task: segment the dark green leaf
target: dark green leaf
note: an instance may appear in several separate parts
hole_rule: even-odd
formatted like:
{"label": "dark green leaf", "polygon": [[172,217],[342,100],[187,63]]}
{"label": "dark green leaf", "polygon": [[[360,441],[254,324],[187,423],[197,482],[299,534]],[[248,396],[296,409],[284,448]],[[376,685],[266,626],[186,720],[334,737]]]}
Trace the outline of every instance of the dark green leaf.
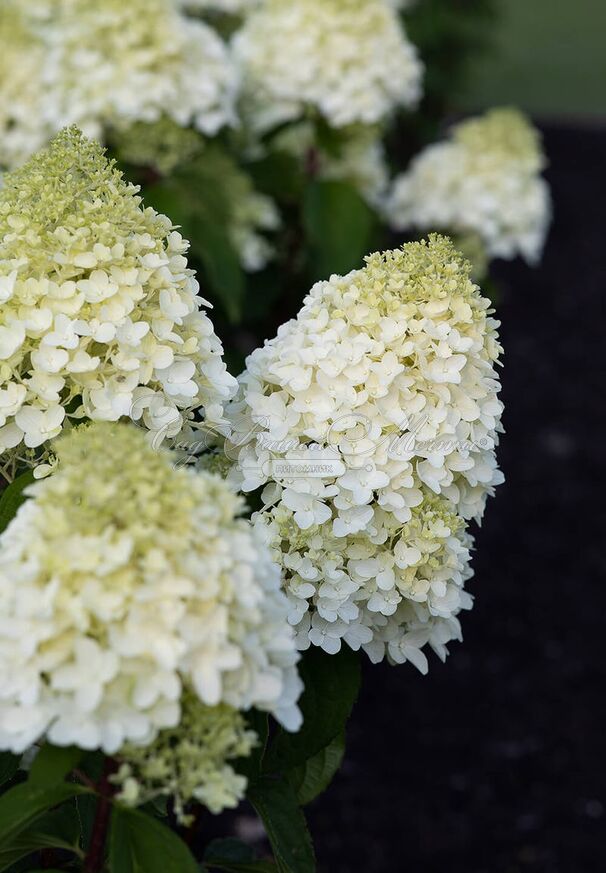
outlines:
{"label": "dark green leaf", "polygon": [[71,852],[82,857],[83,855],[78,845],[79,835],[79,828],[74,805],[69,804],[40,817],[33,825],[22,832],[9,844],[2,843],[0,850],[0,872],[5,871],[17,861],[41,849],[54,848]]}
{"label": "dark green leaf", "polygon": [[302,729],[297,733],[292,735],[280,729],[265,755],[264,772],[278,772],[303,764],[331,743],[343,730],[358,694],[360,682],[360,668],[358,655],[345,645],[337,655],[328,655],[314,646],[306,652],[301,662],[300,672],[305,688],[300,704],[304,719]]}
{"label": "dark green leaf", "polygon": [[264,777],[249,788],[247,796],[262,820],[272,847],[279,873],[315,873],[316,868],[313,848],[303,813],[299,806],[293,789],[287,781]]}
{"label": "dark green leaf", "polygon": [[238,254],[231,243],[225,228],[215,221],[201,216],[197,216],[192,219],[190,237],[204,266],[208,281],[214,295],[221,303],[231,322],[237,323],[241,319],[245,288],[245,278]]}
{"label": "dark green leaf", "polygon": [[183,199],[178,181],[173,179],[167,179],[146,189],[145,204],[152,207],[158,212],[169,217],[173,224],[183,228],[185,236],[190,215],[187,200]]}
{"label": "dark green leaf", "polygon": [[57,747],[45,743],[36,756],[30,769],[29,782],[41,785],[52,785],[63,780],[77,765],[84,756],[84,751],[74,747]]}
{"label": "dark green leaf", "polygon": [[253,850],[240,840],[230,838],[221,840],[214,840],[208,845],[204,854],[204,863],[210,870],[223,870],[227,873],[277,873],[276,866],[272,861],[256,861]]}
{"label": "dark green leaf", "polygon": [[0,786],[11,780],[19,768],[20,757],[13,755],[9,752],[0,752]]}
{"label": "dark green leaf", "polygon": [[[245,278],[237,252],[230,236],[233,211],[242,190],[246,191],[246,177],[228,154],[218,144],[206,147],[198,159],[184,167],[174,176],[151,187],[146,194],[146,202],[158,211],[168,215],[173,222],[181,227],[184,235],[191,242],[193,254],[203,265],[210,292],[221,304],[230,320],[235,323],[240,319],[245,291]],[[205,287],[202,294],[208,295]]]}
{"label": "dark green leaf", "polygon": [[247,167],[255,183],[256,188],[271,196],[281,203],[292,203],[298,201],[301,195],[304,182],[302,162],[293,156],[285,152],[275,151],[265,158]]}
{"label": "dark green leaf", "polygon": [[204,856],[204,863],[208,868],[220,870],[226,873],[277,873],[275,865],[271,862],[255,860],[254,853],[251,847],[239,840],[231,838],[225,839],[215,839],[207,846]]}
{"label": "dark green leaf", "polygon": [[213,839],[208,845],[204,854],[204,863],[211,864],[212,862],[237,863],[248,863],[254,861],[254,853],[251,847],[236,838]]}
{"label": "dark green leaf", "polygon": [[286,773],[286,777],[295,790],[298,802],[302,805],[308,804],[324,791],[328,786],[341,765],[345,750],[345,738],[343,732],[334,738],[331,743],[304,763]]}
{"label": "dark green leaf", "polygon": [[376,224],[376,216],[352,185],[339,181],[316,181],[308,185],[305,192],[303,206],[303,222],[310,251],[310,268],[313,279],[329,278],[332,273],[344,274],[362,266],[363,257],[369,253]]}
{"label": "dark green leaf", "polygon": [[79,842],[81,847],[84,848],[88,846],[92,836],[98,803],[98,797],[92,793],[74,797],[74,804],[76,811],[79,827],[80,838]]}
{"label": "dark green leaf", "polygon": [[28,471],[18,477],[4,490],[0,496],[0,533],[5,529],[16,514],[19,508],[26,498],[22,491],[34,481],[33,471]]}
{"label": "dark green leaf", "polygon": [[115,806],[112,815],[109,849],[109,870],[113,873],[199,873],[199,868],[189,849],[183,841],[163,824],[153,818],[138,811]]}
{"label": "dark green leaf", "polygon": [[328,122],[321,118],[317,118],[315,126],[315,133],[316,139],[319,149],[336,159],[340,158],[343,154],[343,150],[347,137],[344,137],[342,131],[331,126]]}
{"label": "dark green leaf", "polygon": [[0,797],[0,846],[8,845],[37,819],[47,811],[73,797],[87,793],[88,789],[75,784],[62,783],[52,786],[44,786],[33,784],[28,781],[13,788]]}

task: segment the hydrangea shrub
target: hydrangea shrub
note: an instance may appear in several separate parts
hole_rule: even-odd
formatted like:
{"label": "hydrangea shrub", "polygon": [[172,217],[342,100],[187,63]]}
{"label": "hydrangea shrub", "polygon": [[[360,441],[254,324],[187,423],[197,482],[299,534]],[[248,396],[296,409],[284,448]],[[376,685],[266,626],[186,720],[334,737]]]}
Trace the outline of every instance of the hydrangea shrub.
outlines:
{"label": "hydrangea shrub", "polygon": [[[472,605],[474,530],[502,477],[495,457],[501,432],[500,346],[490,269],[493,258],[540,259],[549,226],[550,200],[539,133],[516,109],[497,109],[445,129],[467,50],[488,20],[489,0],[454,9],[450,0],[5,0],[0,6],[0,784],[0,846],[12,873],[49,869],[66,873],[313,873],[317,867],[302,808],[326,789],[346,754],[345,727],[358,693],[362,659],[398,665],[404,689],[411,665],[426,674],[432,653],[444,660]],[[242,841],[211,839],[227,827],[213,817],[246,801],[257,812],[269,840],[262,857]]]}

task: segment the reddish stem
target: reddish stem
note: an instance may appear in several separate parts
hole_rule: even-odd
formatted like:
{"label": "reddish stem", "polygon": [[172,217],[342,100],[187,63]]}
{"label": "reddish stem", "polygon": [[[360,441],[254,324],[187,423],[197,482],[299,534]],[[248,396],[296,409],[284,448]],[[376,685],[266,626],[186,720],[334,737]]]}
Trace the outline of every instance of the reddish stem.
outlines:
{"label": "reddish stem", "polygon": [[91,839],[87,855],[84,864],[84,873],[101,873],[105,858],[105,849],[111,811],[111,801],[114,790],[109,778],[117,769],[116,762],[107,758],[103,775],[97,786],[99,797]]}

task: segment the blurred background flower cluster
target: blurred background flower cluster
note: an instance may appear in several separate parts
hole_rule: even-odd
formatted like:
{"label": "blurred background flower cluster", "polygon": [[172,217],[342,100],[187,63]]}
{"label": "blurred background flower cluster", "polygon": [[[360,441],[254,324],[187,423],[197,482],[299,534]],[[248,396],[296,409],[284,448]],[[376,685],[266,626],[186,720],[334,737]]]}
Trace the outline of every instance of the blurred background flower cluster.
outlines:
{"label": "blurred background flower cluster", "polygon": [[106,145],[130,180],[142,186],[145,202],[170,216],[193,246],[190,257],[201,278],[202,290],[214,305],[219,334],[229,331],[227,361],[237,371],[247,353],[296,311],[312,280],[356,268],[369,251],[420,237],[432,230],[448,232],[473,263],[476,279],[485,278],[491,259],[521,256],[531,263],[539,262],[550,219],[550,195],[541,174],[546,164],[539,135],[518,109],[497,108],[460,123],[461,98],[476,53],[485,53],[494,36],[497,0],[221,0],[4,0],[0,10],[0,169],[15,169],[66,125],[74,124]]}

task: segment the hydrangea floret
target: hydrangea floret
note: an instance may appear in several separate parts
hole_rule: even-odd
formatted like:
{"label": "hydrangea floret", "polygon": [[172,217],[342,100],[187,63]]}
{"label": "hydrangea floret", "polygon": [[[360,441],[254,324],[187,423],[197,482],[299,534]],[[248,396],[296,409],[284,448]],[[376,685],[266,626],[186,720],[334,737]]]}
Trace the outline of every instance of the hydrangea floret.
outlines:
{"label": "hydrangea floret", "polygon": [[414,108],[421,95],[422,67],[414,47],[409,41],[396,11],[384,0],[264,0],[257,9],[253,9],[233,38],[234,55],[242,76],[242,112],[253,130],[263,133],[282,124],[315,114],[325,119],[331,126],[339,128],[356,123],[373,124],[385,119],[398,107]]}
{"label": "hydrangea floret", "polygon": [[538,132],[517,109],[493,109],[480,118],[468,120],[454,127],[448,140],[428,147],[413,160],[409,170],[396,178],[387,205],[387,213],[392,226],[398,230],[417,228],[423,231],[436,228],[459,234],[475,234],[483,243],[490,257],[512,258],[519,254],[532,264],[536,264],[541,256],[550,221],[551,211],[549,189],[541,174],[546,164]]}
{"label": "hydrangea floret", "polygon": [[234,808],[243,797],[247,786],[247,779],[233,769],[234,759],[247,757],[258,742],[257,734],[246,727],[245,718],[239,710],[222,704],[210,707],[203,704],[193,692],[185,690],[181,700],[181,720],[177,727],[162,730],[152,744],[145,746],[127,744],[119,753],[120,768],[112,780],[120,788],[116,799],[128,806],[137,806],[162,796],[171,798],[177,820],[184,825],[190,824],[192,816],[186,811],[191,802],[201,803],[215,815],[227,808]]}
{"label": "hydrangea floret", "polygon": [[[169,450],[154,451],[140,428],[124,423],[89,423],[57,440],[58,468],[53,475],[28,487],[28,499],[0,538],[0,749],[21,753],[38,740],[116,755],[125,747],[163,743],[161,730],[176,731],[186,712],[182,743],[195,712],[192,696],[208,707],[224,706],[243,712],[253,707],[272,713],[287,729],[298,729],[302,718],[296,703],[302,688],[296,666],[298,657],[276,566],[250,522],[238,517],[244,505],[223,480],[209,473],[174,468]],[[230,736],[213,739],[208,749],[199,752],[200,786],[206,782],[204,756],[216,756],[217,764],[249,745],[240,722],[224,710],[206,718],[210,732],[231,721]],[[217,808],[221,802],[210,787],[210,803]],[[204,732],[202,727],[189,736],[193,744]],[[240,782],[224,790],[238,795]],[[152,772],[143,768],[142,779],[149,779]],[[184,748],[173,750],[177,758],[186,753]]]}
{"label": "hydrangea floret", "polygon": [[219,340],[197,294],[199,286],[185,256],[189,246],[167,218],[143,206],[136,187],[126,183],[98,144],[87,141],[77,129],[68,129],[23,168],[7,176],[0,197],[0,453],[36,450],[58,435],[67,422],[81,418],[115,421],[128,416],[142,421],[147,428],[171,437],[182,428],[185,409],[203,408],[206,419],[218,428],[223,421],[223,404],[235,391],[236,381],[227,373]]}
{"label": "hydrangea floret", "polygon": [[365,268],[315,285],[297,317],[280,328],[276,337],[249,356],[237,399],[227,409],[234,428],[227,450],[235,462],[231,476],[246,493],[262,487],[263,509],[254,516],[283,569],[284,585],[291,607],[289,619],[297,627],[299,648],[316,645],[333,654],[344,642],[355,649],[362,647],[373,660],[410,661],[424,671],[428,665],[422,649],[427,643],[443,658],[448,640],[460,637],[459,612],[472,604],[463,584],[470,578],[468,520],[481,518],[487,497],[502,480],[495,456],[502,409],[496,365],[501,351],[490,304],[469,277],[470,265],[460,257],[448,239],[433,234],[428,241],[406,244],[402,249],[368,257]]}

